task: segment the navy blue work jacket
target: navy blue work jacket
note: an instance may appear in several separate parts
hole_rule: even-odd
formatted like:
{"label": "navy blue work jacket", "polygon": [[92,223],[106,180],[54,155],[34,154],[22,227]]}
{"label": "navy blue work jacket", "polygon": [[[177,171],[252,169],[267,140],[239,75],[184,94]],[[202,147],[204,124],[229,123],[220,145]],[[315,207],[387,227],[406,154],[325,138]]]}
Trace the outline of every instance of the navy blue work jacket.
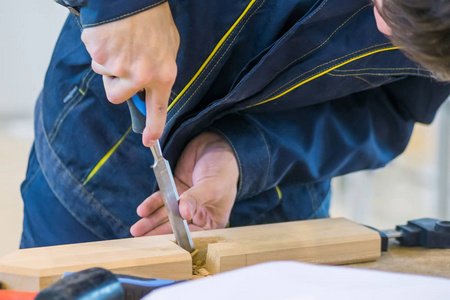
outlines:
{"label": "navy blue work jacket", "polygon": [[[438,108],[450,92],[449,85],[433,81],[428,72],[409,60],[377,30],[370,0],[297,0],[281,1],[259,0],[193,1],[169,0],[170,7],[181,37],[181,43],[177,61],[179,74],[172,90],[166,128],[161,140],[164,154],[174,168],[179,156],[188,142],[199,133],[210,130],[221,134],[231,145],[238,161],[240,174],[237,198],[230,219],[231,226],[324,217],[328,215],[331,178],[354,171],[382,167],[405,149],[415,122],[431,123]],[[91,71],[89,56],[80,39],[81,29],[126,17],[164,2],[156,0],[86,0],[82,1],[58,0],[62,4],[71,6],[77,17],[69,16],[57,44],[36,109],[36,137],[27,177],[22,189],[25,194],[37,169],[41,170],[49,187],[58,200],[82,226],[98,239],[130,237],[129,227],[139,219],[134,209],[157,188],[150,165],[153,161],[151,152],[141,144],[141,137],[130,130],[131,123],[127,105],[111,105],[107,100],[100,76]],[[29,200],[39,207],[39,198],[28,191]]]}

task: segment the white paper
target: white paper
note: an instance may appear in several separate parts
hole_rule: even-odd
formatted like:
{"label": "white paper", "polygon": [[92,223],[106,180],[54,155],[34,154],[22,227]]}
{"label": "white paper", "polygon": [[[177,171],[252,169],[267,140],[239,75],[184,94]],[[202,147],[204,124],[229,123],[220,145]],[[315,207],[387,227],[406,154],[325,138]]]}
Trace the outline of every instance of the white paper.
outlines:
{"label": "white paper", "polygon": [[284,262],[265,263],[244,268],[205,278],[182,283],[156,290],[143,299],[147,300],[170,299],[197,300],[201,299],[228,300],[268,299],[287,300],[339,299],[346,300],[356,299],[397,300],[403,299],[414,300],[441,300],[450,299],[450,280],[436,277],[403,274],[334,266],[321,266],[296,262]]}

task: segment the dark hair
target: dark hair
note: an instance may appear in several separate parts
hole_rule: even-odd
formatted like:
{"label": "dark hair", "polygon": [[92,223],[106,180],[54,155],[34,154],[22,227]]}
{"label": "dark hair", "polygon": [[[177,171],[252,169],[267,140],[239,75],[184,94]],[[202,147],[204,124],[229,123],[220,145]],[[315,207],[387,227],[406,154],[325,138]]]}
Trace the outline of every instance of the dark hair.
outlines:
{"label": "dark hair", "polygon": [[412,60],[417,62],[434,74],[438,80],[450,81],[450,0],[384,0],[381,7],[377,7],[380,14],[391,29],[392,33],[389,37],[395,46],[399,46],[404,53]]}

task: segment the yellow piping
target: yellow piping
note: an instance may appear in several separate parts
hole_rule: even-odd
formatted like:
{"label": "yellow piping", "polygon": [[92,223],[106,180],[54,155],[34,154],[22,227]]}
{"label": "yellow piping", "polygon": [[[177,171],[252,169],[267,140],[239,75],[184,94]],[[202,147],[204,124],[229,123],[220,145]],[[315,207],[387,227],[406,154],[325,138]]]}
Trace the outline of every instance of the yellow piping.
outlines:
{"label": "yellow piping", "polygon": [[246,14],[256,1],[257,0],[252,0],[241,15],[240,16],[235,22],[232,26],[222,38],[219,42],[206,60],[194,76],[190,81],[183,89],[168,107],[168,112],[173,107],[184,94],[190,87],[197,78],[202,72],[228,37],[237,25]]}
{"label": "yellow piping", "polygon": [[121,138],[107,153],[97,164],[92,170],[87,177],[83,183],[84,186],[97,172],[109,158],[120,144],[121,144],[126,137],[131,131],[131,125]]}
{"label": "yellow piping", "polygon": [[370,55],[380,52],[399,49],[398,47],[392,47],[388,48],[380,49],[367,53],[363,54],[359,56],[353,58],[347,61],[332,67],[307,79],[301,82],[278,95],[271,98],[250,106],[246,108],[248,108],[252,107],[269,102],[278,98],[286,94],[302,85],[327,73],[338,68],[351,62]]}
{"label": "yellow piping", "polygon": [[282,198],[282,193],[279,187],[277,186],[275,186],[276,191],[278,195],[279,200],[283,199]]}

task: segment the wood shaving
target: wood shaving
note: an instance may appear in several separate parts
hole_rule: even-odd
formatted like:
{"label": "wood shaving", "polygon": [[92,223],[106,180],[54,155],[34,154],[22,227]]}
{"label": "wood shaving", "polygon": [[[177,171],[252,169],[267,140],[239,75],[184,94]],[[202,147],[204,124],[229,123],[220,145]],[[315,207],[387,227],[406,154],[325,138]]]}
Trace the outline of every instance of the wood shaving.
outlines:
{"label": "wood shaving", "polygon": [[198,254],[199,250],[197,249],[196,249],[191,253],[190,253],[192,258],[193,258]]}
{"label": "wood shaving", "polygon": [[197,248],[195,251],[191,253],[193,265],[192,266],[192,274],[195,276],[205,277],[213,275],[210,272],[205,268],[206,262],[202,260],[197,258],[196,260],[195,256],[196,256],[198,252]]}
{"label": "wood shaving", "polygon": [[195,275],[199,275],[205,277],[213,275],[210,272],[204,268],[198,268],[196,271],[197,274]]}

